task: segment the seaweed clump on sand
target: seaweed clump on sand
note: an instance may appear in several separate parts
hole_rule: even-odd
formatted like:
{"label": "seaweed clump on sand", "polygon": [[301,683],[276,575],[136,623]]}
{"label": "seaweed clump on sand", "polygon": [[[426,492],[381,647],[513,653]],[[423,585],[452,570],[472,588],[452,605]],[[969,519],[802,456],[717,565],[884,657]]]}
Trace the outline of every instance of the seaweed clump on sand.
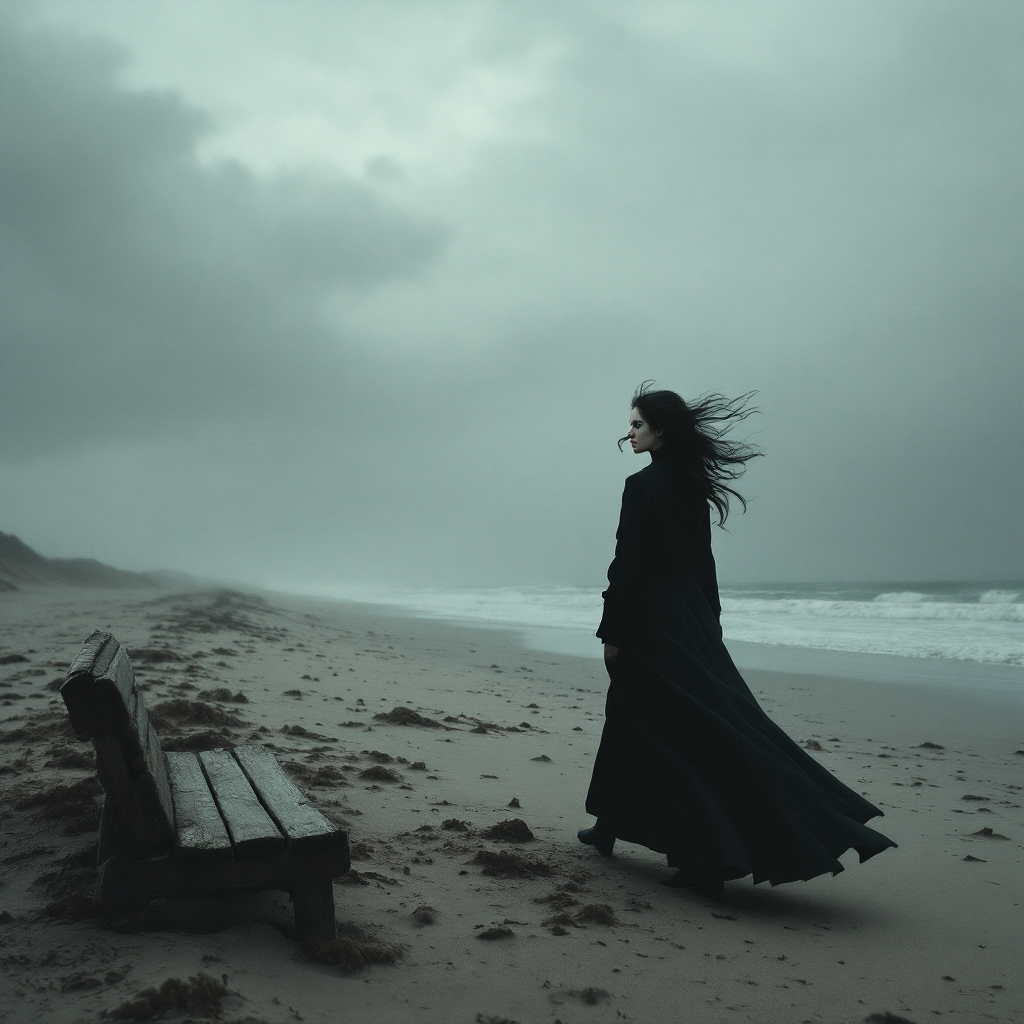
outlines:
{"label": "seaweed clump on sand", "polygon": [[611,997],[606,990],[594,987],[588,987],[581,990],[571,990],[568,994],[588,1005],[593,1006],[605,1002],[610,1001]]}
{"label": "seaweed clump on sand", "polygon": [[571,916],[564,910],[574,902],[570,899],[563,901],[553,897],[539,902],[548,902],[557,909],[561,907],[563,912],[542,921],[542,926],[550,928],[556,936],[568,934],[564,928],[581,928],[587,925],[598,925],[613,927],[621,925],[610,906],[606,904],[591,904],[582,907]]}
{"label": "seaweed clump on sand", "polygon": [[359,773],[359,778],[374,782],[382,782],[395,783],[400,781],[400,776],[393,771],[380,765],[375,765],[365,769]]}
{"label": "seaweed clump on sand", "polygon": [[298,762],[283,762],[282,766],[291,777],[308,787],[335,787],[348,786],[349,784],[343,771],[332,765],[324,765],[314,766]]}
{"label": "seaweed clump on sand", "polygon": [[175,730],[187,726],[222,727],[244,725],[240,718],[204,701],[192,701],[182,698],[173,698],[155,705],[149,712],[150,720],[160,732]]}
{"label": "seaweed clump on sand", "polygon": [[281,727],[280,731],[283,735],[320,742],[336,743],[337,739],[311,731],[300,725],[293,725],[287,724]]}
{"label": "seaweed clump on sand", "polygon": [[617,919],[611,906],[604,904],[590,904],[582,907],[575,913],[574,918],[578,924],[591,924],[602,925],[611,927],[621,924]]}
{"label": "seaweed clump on sand", "polygon": [[98,847],[93,843],[67,855],[60,861],[58,869],[40,876],[34,884],[42,888],[48,900],[43,909],[45,915],[56,919],[76,921],[98,918],[101,914],[98,901],[96,860]]}
{"label": "seaweed clump on sand", "polygon": [[189,634],[208,634],[220,632],[233,632],[243,636],[272,641],[283,641],[288,635],[288,629],[255,620],[254,616],[264,617],[273,613],[274,609],[263,598],[229,590],[221,590],[211,596],[188,602],[172,597],[151,602],[152,606],[169,603],[173,606],[167,610],[162,624],[154,625],[153,629],[179,638]]}
{"label": "seaweed clump on sand", "polygon": [[96,797],[102,790],[95,776],[85,778],[70,784],[58,784],[48,788],[29,793],[18,800],[14,807],[19,810],[39,810],[44,817],[65,821],[64,834],[73,835],[93,831],[99,827],[100,811]]}
{"label": "seaweed clump on sand", "polygon": [[555,872],[551,865],[541,860],[528,858],[508,851],[497,852],[482,850],[475,855],[471,863],[483,866],[482,874],[499,878],[518,878],[551,877]]}
{"label": "seaweed clump on sand", "polygon": [[223,982],[201,973],[186,980],[171,978],[163,982],[159,988],[149,988],[112,1010],[103,1012],[103,1016],[118,1020],[145,1021],[158,1019],[170,1012],[183,1011],[194,1017],[215,1018],[220,1015],[223,997],[227,995],[227,988]]}
{"label": "seaweed clump on sand", "polygon": [[180,664],[189,660],[180,653],[169,647],[145,647],[143,648],[129,648],[130,659],[135,664],[161,664],[175,662]]}
{"label": "seaweed clump on sand", "polygon": [[[204,701],[173,698],[155,705],[150,711],[150,720],[163,736],[162,748],[166,751],[184,751],[197,752],[234,746],[234,737],[229,726],[245,726],[240,718]],[[200,727],[196,732],[184,732],[191,727]]]}
{"label": "seaweed clump on sand", "polygon": [[579,900],[574,897],[567,892],[563,891],[556,891],[544,897],[535,898],[534,902],[540,904],[546,904],[557,910],[565,910],[579,904]]}
{"label": "seaweed clump on sand", "polygon": [[94,754],[91,750],[87,751],[75,749],[67,744],[56,744],[51,749],[49,758],[42,767],[49,768],[74,769],[96,771],[96,762]]}
{"label": "seaweed clump on sand", "polygon": [[985,827],[969,835],[973,837],[1000,840],[1009,840],[1007,836],[994,832],[991,827]]}
{"label": "seaweed clump on sand", "polygon": [[250,703],[248,697],[240,690],[233,695],[230,690],[225,687],[221,687],[208,690],[202,690],[197,694],[201,699],[229,703],[234,703],[243,704]]}
{"label": "seaweed clump on sand", "polygon": [[400,945],[370,942],[363,938],[343,935],[330,940],[312,939],[304,943],[303,950],[309,958],[326,965],[339,967],[344,974],[352,974],[372,964],[394,964],[404,956],[404,948]]}
{"label": "seaweed clump on sand", "polygon": [[516,818],[502,821],[484,830],[480,834],[483,838],[495,841],[504,842],[521,843],[533,841],[535,837],[523,819]]}
{"label": "seaweed clump on sand", "polygon": [[397,706],[390,711],[374,714],[373,719],[390,724],[405,726],[418,726],[430,728],[443,728],[441,723],[423,716],[409,708]]}
{"label": "seaweed clump on sand", "polygon": [[425,926],[434,924],[438,913],[433,907],[427,904],[420,904],[412,913],[412,917],[417,924]]}
{"label": "seaweed clump on sand", "polygon": [[190,734],[183,737],[174,737],[163,740],[161,745],[164,751],[181,752],[199,752],[217,749],[227,749],[235,746],[233,734],[225,726],[219,730],[209,729]]}
{"label": "seaweed clump on sand", "polygon": [[17,727],[13,729],[0,731],[0,743],[13,743],[28,745],[40,742],[52,742],[56,740],[75,741],[69,718],[64,714],[44,711],[34,715],[34,724]]}

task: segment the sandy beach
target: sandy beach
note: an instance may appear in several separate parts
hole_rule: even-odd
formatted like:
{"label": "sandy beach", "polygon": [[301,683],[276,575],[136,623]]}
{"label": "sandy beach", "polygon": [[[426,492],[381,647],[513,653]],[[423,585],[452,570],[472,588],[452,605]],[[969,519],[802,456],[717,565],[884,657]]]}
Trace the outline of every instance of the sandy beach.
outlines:
{"label": "sandy beach", "polygon": [[[227,986],[219,1014],[226,1021],[498,1022],[659,1021],[1018,1021],[1024,1018],[1024,986],[1020,980],[1024,771],[1024,695],[1011,689],[908,685],[767,671],[744,673],[771,716],[827,766],[886,811],[876,825],[900,845],[862,866],[851,854],[841,875],[776,888],[731,881],[721,905],[657,884],[671,873],[657,855],[622,844],[605,860],[575,840],[602,723],[605,682],[599,661],[528,650],[513,633],[417,620],[358,605],[214,591],[109,590],[48,587],[0,594],[0,964],[0,1018],[11,1021],[92,1021],[166,979],[207,974]],[[127,644],[165,744],[267,744],[321,809],[350,832],[354,871],[334,887],[342,932],[396,959],[351,973],[308,959],[292,939],[289,899],[278,893],[165,901],[129,929],[110,929],[89,912],[99,792],[89,746],[72,739],[57,688],[84,638],[99,627]]]}

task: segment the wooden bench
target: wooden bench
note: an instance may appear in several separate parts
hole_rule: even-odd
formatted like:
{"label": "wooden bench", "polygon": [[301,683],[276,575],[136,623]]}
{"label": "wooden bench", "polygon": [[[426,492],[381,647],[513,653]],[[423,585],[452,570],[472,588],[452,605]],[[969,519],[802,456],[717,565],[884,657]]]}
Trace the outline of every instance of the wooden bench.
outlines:
{"label": "wooden bench", "polygon": [[280,889],[291,893],[297,939],[336,937],[332,880],[350,870],[347,835],[316,810],[286,775],[272,754],[262,747],[248,746],[200,752],[164,752],[135,681],[127,650],[111,634],[97,631],[85,641],[60,690],[77,736],[93,741],[104,796],[98,846],[100,905],[110,916],[121,917],[138,912],[148,900],[169,896],[244,889]]}

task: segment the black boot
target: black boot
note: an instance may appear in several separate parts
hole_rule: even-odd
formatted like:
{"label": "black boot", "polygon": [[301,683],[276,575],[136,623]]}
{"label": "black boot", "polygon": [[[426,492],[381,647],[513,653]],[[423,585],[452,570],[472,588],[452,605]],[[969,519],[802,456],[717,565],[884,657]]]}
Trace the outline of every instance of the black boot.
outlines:
{"label": "black boot", "polygon": [[593,846],[601,855],[607,857],[612,855],[616,837],[602,820],[598,819],[593,827],[581,830],[577,834],[579,841],[584,844]]}

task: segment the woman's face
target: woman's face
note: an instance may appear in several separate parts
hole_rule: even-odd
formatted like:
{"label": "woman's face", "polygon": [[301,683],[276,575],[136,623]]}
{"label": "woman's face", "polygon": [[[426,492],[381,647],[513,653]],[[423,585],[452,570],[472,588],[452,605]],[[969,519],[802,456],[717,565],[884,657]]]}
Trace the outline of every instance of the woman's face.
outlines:
{"label": "woman's face", "polygon": [[638,409],[632,408],[630,414],[630,427],[627,433],[634,453],[637,454],[654,451],[663,444],[662,430],[653,430],[640,413]]}

